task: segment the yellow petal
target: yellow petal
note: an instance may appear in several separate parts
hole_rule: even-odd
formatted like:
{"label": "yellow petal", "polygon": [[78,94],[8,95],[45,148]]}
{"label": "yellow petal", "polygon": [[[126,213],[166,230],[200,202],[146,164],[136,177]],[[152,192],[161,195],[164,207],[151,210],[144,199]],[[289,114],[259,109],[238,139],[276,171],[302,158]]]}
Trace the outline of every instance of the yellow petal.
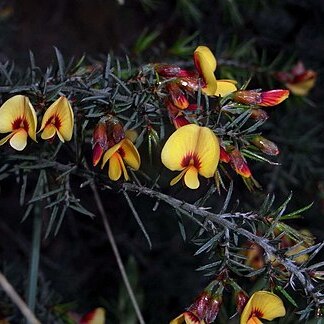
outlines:
{"label": "yellow petal", "polygon": [[17,96],[12,97],[5,102],[0,108],[0,133],[4,133],[12,131],[12,124],[17,118],[22,117],[25,115],[25,96],[19,95],[15,95]]}
{"label": "yellow petal", "polygon": [[191,123],[190,125],[186,125],[176,130],[169,138],[162,149],[161,156],[162,163],[169,169],[173,171],[177,170],[180,171],[186,168],[186,166],[182,166],[181,163],[184,157],[189,153],[195,152],[196,146],[200,131],[200,127]]}
{"label": "yellow petal", "polygon": [[99,307],[97,308],[83,316],[80,322],[80,324],[104,324],[105,322],[105,309],[101,307]]}
{"label": "yellow petal", "polygon": [[120,157],[118,153],[115,153],[110,157],[109,162],[108,175],[111,180],[116,181],[121,177],[122,171],[122,167],[120,163]]}
{"label": "yellow petal", "polygon": [[220,153],[220,147],[218,139],[214,133],[209,128],[205,127],[200,127],[199,135],[196,146],[195,151],[199,157],[201,163],[198,173],[207,178],[212,177],[216,170],[219,161]]}
{"label": "yellow petal", "polygon": [[237,90],[237,88],[233,82],[232,80],[217,80],[217,89],[215,93],[216,96],[220,96],[222,97]]}
{"label": "yellow petal", "polygon": [[198,55],[201,60],[207,63],[208,63],[211,70],[214,71],[216,70],[217,62],[215,57],[211,51],[207,46],[198,46],[194,52],[194,55]]}
{"label": "yellow petal", "polygon": [[249,319],[247,323],[248,324],[262,324],[262,323],[257,317],[253,317]]}
{"label": "yellow petal", "polygon": [[67,141],[71,140],[73,132],[74,120],[74,116],[72,108],[69,102],[65,96],[62,96],[54,102],[46,111],[43,117],[40,130],[39,131],[43,130],[46,126],[50,123],[54,124],[60,134],[59,137],[61,141]]}
{"label": "yellow petal", "polygon": [[314,87],[316,79],[314,78],[307,80],[296,83],[289,83],[285,84],[286,86],[293,94],[301,96],[306,96],[310,90]]}
{"label": "yellow petal", "polygon": [[135,170],[138,170],[141,162],[139,153],[138,153],[137,149],[131,141],[127,138],[123,141],[121,148],[123,150],[124,156],[122,156],[123,159],[126,163],[128,165]]}
{"label": "yellow petal", "polygon": [[57,130],[56,129],[54,125],[52,124],[48,124],[44,129],[41,135],[41,138],[47,140],[47,139],[51,139],[55,134]]}
{"label": "yellow petal", "polygon": [[106,151],[103,157],[101,168],[102,169],[106,163],[111,157],[114,153],[118,151],[118,150],[121,146],[123,144],[124,140],[121,141]]}
{"label": "yellow petal", "polygon": [[11,133],[9,134],[0,140],[0,146],[4,144],[12,137],[14,133]]}
{"label": "yellow petal", "polygon": [[129,176],[125,165],[122,157],[118,154],[119,155],[119,159],[120,165],[122,169],[125,180],[127,181],[129,180]]}
{"label": "yellow petal", "polygon": [[37,142],[36,137],[37,122],[37,118],[36,113],[31,103],[30,102],[29,98],[25,97],[25,116],[28,123],[29,128],[28,129],[28,135],[36,142]]}
{"label": "yellow petal", "polygon": [[[240,324],[245,324],[250,323],[247,321],[253,317],[254,310],[257,310],[263,315],[258,317],[268,320],[272,320],[277,317],[283,317],[286,313],[285,308],[281,299],[276,295],[270,292],[264,291],[258,291],[252,295],[245,307],[241,315]],[[257,312],[255,316],[257,318]]]}
{"label": "yellow petal", "polygon": [[187,169],[184,176],[184,181],[187,187],[188,187],[191,189],[197,189],[199,186],[198,172],[196,168],[192,166]]}
{"label": "yellow petal", "polygon": [[171,180],[170,185],[172,186],[176,184],[183,176],[186,172],[187,170],[185,169],[181,171],[180,174],[179,174],[174,178]]}
{"label": "yellow petal", "polygon": [[194,53],[194,59],[195,65],[197,69],[205,84],[202,88],[202,92],[208,95],[214,95],[217,89],[217,82],[214,73],[217,64],[216,59],[208,47],[204,46],[198,46]]}
{"label": "yellow petal", "polygon": [[138,136],[138,132],[137,134],[136,130],[126,130],[125,132],[125,136],[132,142],[134,143],[136,140]]}
{"label": "yellow petal", "polygon": [[14,133],[10,140],[10,145],[16,150],[21,151],[26,147],[27,143],[27,136],[28,136],[27,132],[23,129],[22,128],[20,129]]}

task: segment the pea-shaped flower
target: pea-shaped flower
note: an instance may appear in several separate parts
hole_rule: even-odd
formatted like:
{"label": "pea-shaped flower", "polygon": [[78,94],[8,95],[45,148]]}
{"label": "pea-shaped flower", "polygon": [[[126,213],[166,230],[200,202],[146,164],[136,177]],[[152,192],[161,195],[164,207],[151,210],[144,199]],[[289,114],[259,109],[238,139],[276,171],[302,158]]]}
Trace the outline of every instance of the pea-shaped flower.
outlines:
{"label": "pea-shaped flower", "polygon": [[2,145],[9,140],[11,147],[19,151],[23,150],[27,144],[27,136],[31,137],[36,142],[36,134],[37,120],[35,110],[30,102],[28,97],[21,95],[16,95],[6,101],[0,108],[0,133],[11,133],[0,140],[0,145]]}
{"label": "pea-shaped flower", "polygon": [[220,153],[220,148],[218,139],[214,133],[208,127],[201,127],[194,124],[190,124],[177,129],[169,138],[162,149],[161,155],[162,163],[169,169],[173,171],[180,171],[182,172],[170,182],[170,185],[175,185],[183,176],[186,186],[192,189],[197,189],[200,185],[198,177],[198,173],[205,178],[209,178],[213,176],[216,170],[219,161]]}
{"label": "pea-shaped flower", "polygon": [[103,168],[107,161],[109,160],[108,176],[111,180],[116,181],[120,178],[122,174],[123,174],[126,181],[130,179],[125,165],[126,164],[135,170],[139,169],[141,161],[140,156],[136,148],[129,138],[123,138],[120,142],[116,144],[105,152],[101,168]]}
{"label": "pea-shaped flower", "polygon": [[262,323],[259,319],[265,319],[271,321],[275,318],[285,316],[286,312],[284,305],[281,299],[276,295],[270,292],[266,291],[256,291],[251,297],[247,303],[241,315],[240,324],[251,324]]}
{"label": "pea-shaped flower", "polygon": [[197,70],[199,74],[203,81],[202,88],[202,92],[209,96],[224,96],[228,94],[237,90],[235,85],[237,81],[231,80],[216,80],[214,72],[216,70],[217,62],[215,57],[208,47],[204,46],[198,46],[194,52],[194,62]]}
{"label": "pea-shaped flower", "polygon": [[38,131],[41,132],[42,130],[41,138],[47,140],[52,140],[56,133],[61,141],[61,142],[70,141],[72,137],[73,132],[74,120],[74,116],[72,108],[68,100],[65,96],[61,96],[47,109],[43,117],[40,130]]}

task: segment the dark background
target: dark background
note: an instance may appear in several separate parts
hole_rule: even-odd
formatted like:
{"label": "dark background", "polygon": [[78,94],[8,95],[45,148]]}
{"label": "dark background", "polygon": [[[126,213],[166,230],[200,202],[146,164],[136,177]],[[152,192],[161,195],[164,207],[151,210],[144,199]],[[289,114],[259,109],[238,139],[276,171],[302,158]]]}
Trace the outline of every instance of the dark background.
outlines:
{"label": "dark background", "polygon": [[[52,1],[31,0],[27,1],[0,1],[0,62],[13,61],[23,70],[29,63],[29,50],[33,51],[37,64],[44,68],[55,60],[53,46],[59,48],[65,57],[80,56],[85,53],[93,58],[105,57],[108,52],[122,56],[126,54],[137,64],[158,61],[191,61],[191,55],[176,53],[170,50],[177,40],[195,34],[190,45],[207,44],[222,59],[232,59],[231,53],[235,52],[253,40],[253,50],[259,53],[266,52],[269,63],[282,52],[282,68],[302,59],[306,67],[318,72],[317,83],[307,99],[291,96],[288,102],[271,111],[271,117],[264,130],[279,146],[281,153],[279,157],[280,167],[266,166],[252,163],[256,177],[266,192],[272,179],[271,192],[275,192],[278,203],[283,202],[292,190],[293,196],[289,209],[294,210],[313,202],[313,207],[305,213],[303,220],[296,223],[297,228],[308,227],[319,240],[323,240],[324,194],[323,165],[323,104],[324,28],[323,23],[324,1],[283,0],[279,1],[189,1],[154,1],[151,7],[137,0],[126,0],[122,6],[116,1],[92,0],[60,0]],[[206,261],[192,257],[195,247],[182,241],[175,215],[163,208],[150,212],[155,202],[139,200],[136,205],[144,223],[153,240],[153,248],[150,252],[142,234],[121,195],[104,192],[103,196],[111,224],[124,261],[129,263],[129,275],[133,280],[147,323],[165,323],[182,311],[207,282],[195,269]],[[131,308],[122,284],[116,263],[105,235],[100,217],[94,219],[69,211],[57,236],[42,241],[40,277],[42,307],[48,308],[56,303],[74,302],[71,308],[81,314],[99,305],[105,306],[112,322],[129,323],[120,314]],[[0,266],[22,295],[28,264],[29,247],[31,243],[31,218],[20,224],[25,207],[18,207],[19,187],[14,178],[0,181]],[[237,178],[237,195],[240,200],[241,209],[257,208],[263,196],[249,193]],[[159,35],[145,51],[137,51],[136,42],[145,28],[149,31],[158,31]],[[95,213],[90,192],[80,191],[81,202]],[[254,78],[250,84],[266,88],[270,85],[265,78]],[[250,63],[248,54],[239,59],[240,63]],[[271,85],[282,86],[272,79]]]}

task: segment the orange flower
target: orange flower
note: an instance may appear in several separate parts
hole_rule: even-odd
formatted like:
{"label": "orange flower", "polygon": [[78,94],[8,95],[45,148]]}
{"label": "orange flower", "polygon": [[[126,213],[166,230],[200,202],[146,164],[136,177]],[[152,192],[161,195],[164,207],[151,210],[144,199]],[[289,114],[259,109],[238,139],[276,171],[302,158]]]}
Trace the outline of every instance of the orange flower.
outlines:
{"label": "orange flower", "polygon": [[74,116],[72,108],[68,100],[65,96],[62,96],[54,102],[46,111],[43,117],[40,130],[38,131],[40,132],[42,131],[41,137],[46,140],[52,140],[56,133],[61,141],[61,142],[70,141],[72,137],[73,132],[74,120]]}
{"label": "orange flower", "polygon": [[19,151],[23,150],[27,144],[27,136],[31,137],[36,143],[36,134],[37,120],[35,111],[27,96],[17,95],[7,100],[0,108],[0,133],[11,133],[0,140],[0,145],[2,145],[9,140],[11,147]]}
{"label": "orange flower", "polygon": [[276,295],[270,292],[266,291],[258,291],[253,294],[247,303],[241,315],[240,324],[261,324],[260,318],[272,321],[271,320],[278,317],[283,317],[286,313],[285,308],[281,299]]}
{"label": "orange flower", "polygon": [[203,81],[202,88],[202,92],[209,96],[224,96],[228,94],[237,90],[235,85],[237,81],[231,80],[216,80],[214,72],[216,69],[217,63],[216,59],[208,47],[204,46],[198,46],[194,52],[194,62],[197,70],[199,74]]}
{"label": "orange flower", "polygon": [[162,163],[169,169],[173,171],[180,171],[182,172],[170,182],[170,185],[174,185],[183,177],[186,185],[191,189],[196,189],[200,186],[198,175],[199,174],[206,178],[212,177],[216,170],[220,154],[220,148],[218,139],[214,133],[208,127],[201,127],[194,124],[190,124],[179,128],[169,137],[162,150],[161,155]]}
{"label": "orange flower", "polygon": [[105,322],[105,309],[101,307],[99,307],[89,312],[82,317],[79,323],[80,324],[104,324]]}
{"label": "orange flower", "polygon": [[129,180],[129,176],[126,168],[125,163],[133,169],[138,170],[140,166],[141,161],[140,160],[140,156],[136,148],[132,142],[128,138],[124,138],[118,143],[114,145],[114,146],[107,150],[103,157],[103,160],[101,168],[103,168],[107,161],[109,160],[108,176],[111,180],[116,181],[120,178],[123,172],[125,180]]}
{"label": "orange flower", "polygon": [[244,158],[239,150],[235,148],[232,149],[232,150],[228,152],[228,153],[230,157],[230,163],[231,167],[235,170],[235,172],[245,178],[247,178],[251,177],[251,172]]}

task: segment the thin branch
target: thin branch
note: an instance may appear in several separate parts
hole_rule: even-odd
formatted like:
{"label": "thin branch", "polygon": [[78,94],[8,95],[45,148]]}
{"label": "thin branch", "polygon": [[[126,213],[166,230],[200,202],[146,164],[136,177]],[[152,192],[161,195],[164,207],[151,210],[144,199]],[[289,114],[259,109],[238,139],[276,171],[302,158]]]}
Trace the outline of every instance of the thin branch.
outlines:
{"label": "thin branch", "polygon": [[100,197],[96,187],[94,183],[91,183],[90,185],[93,192],[94,196],[98,209],[103,221],[106,232],[118,265],[121,274],[125,285],[132,303],[138,319],[140,324],[146,324],[142,315],[134,293],[128,279],[126,271],[124,266],[113,234],[103,205]]}
{"label": "thin branch", "polygon": [[26,304],[21,298],[10,283],[8,281],[4,275],[0,271],[0,285],[15,305],[18,307],[29,323],[34,324],[39,324],[41,323],[35,316],[32,311],[28,308]]}

